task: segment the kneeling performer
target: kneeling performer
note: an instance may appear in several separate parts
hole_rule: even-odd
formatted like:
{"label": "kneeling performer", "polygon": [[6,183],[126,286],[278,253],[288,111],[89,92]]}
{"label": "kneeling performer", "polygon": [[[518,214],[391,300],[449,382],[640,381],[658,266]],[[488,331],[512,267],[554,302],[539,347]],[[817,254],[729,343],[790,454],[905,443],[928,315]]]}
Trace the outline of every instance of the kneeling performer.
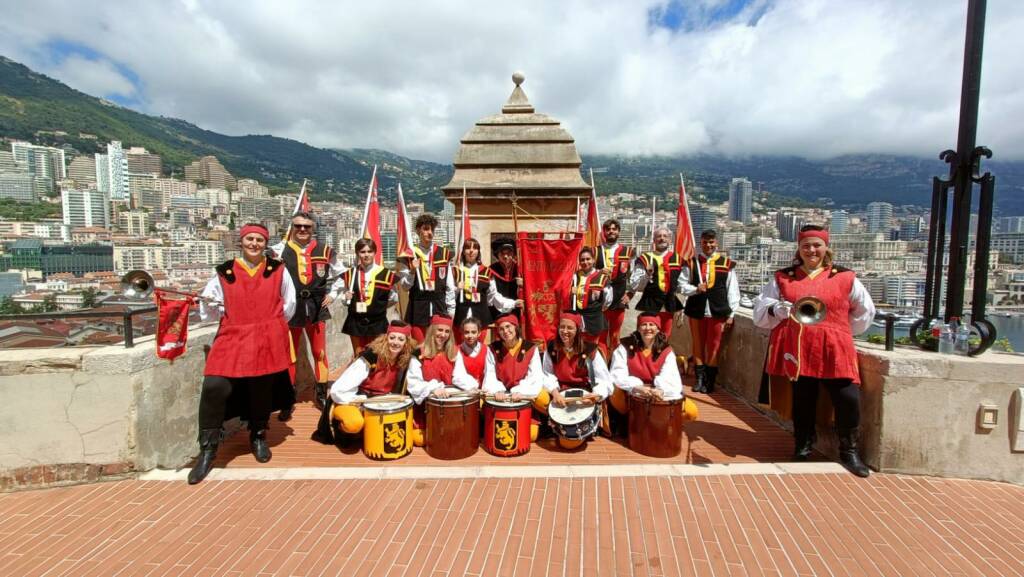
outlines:
{"label": "kneeling performer", "polygon": [[[493,357],[488,357],[487,362],[493,364],[494,380],[485,379],[483,385],[485,392],[501,402],[526,400],[535,401],[543,388],[544,377],[539,349],[535,344],[521,338],[519,320],[515,315],[507,314],[497,319],[496,323],[499,340],[492,342],[490,347]],[[539,423],[532,421],[530,428],[530,440],[535,441],[539,431]]]}
{"label": "kneeling performer", "polygon": [[546,378],[545,386],[550,395],[550,404],[546,403],[548,396],[542,393],[538,398],[537,404],[541,410],[548,412],[551,427],[557,435],[560,446],[567,449],[573,449],[579,447],[596,433],[599,426],[610,433],[601,405],[613,391],[612,379],[599,345],[584,340],[583,319],[579,314],[562,313],[559,321],[558,336],[547,343],[542,365]]}
{"label": "kneeling performer", "polygon": [[[628,414],[627,394],[660,400],[672,400],[683,398],[682,382],[673,352],[665,335],[661,330],[661,319],[658,314],[641,313],[637,320],[638,330],[621,341],[621,345],[613,352],[610,373],[616,388],[610,400],[613,407],[622,414]],[[688,420],[696,420],[697,414],[696,405],[687,399],[683,409]]]}
{"label": "kneeling performer", "polygon": [[[200,454],[188,477],[189,485],[203,481],[211,469],[221,437],[221,428],[224,420],[238,416],[249,423],[251,449],[257,461],[266,463],[272,456],[266,441],[266,432],[271,411],[294,405],[294,394],[288,373],[293,360],[289,342],[288,320],[295,311],[295,287],[281,261],[263,256],[269,234],[263,225],[247,224],[241,230],[242,257],[223,263],[216,268],[217,275],[208,282],[202,293],[200,316],[204,320],[220,316],[220,326],[207,357],[199,406]],[[219,302],[220,306],[208,306],[207,301]]]}

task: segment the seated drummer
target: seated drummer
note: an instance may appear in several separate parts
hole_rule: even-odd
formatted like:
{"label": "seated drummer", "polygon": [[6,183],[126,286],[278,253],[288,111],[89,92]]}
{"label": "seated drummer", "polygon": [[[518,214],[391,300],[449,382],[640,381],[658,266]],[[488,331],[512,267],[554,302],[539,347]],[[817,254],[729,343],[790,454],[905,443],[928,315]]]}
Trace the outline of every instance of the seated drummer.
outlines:
{"label": "seated drummer", "polygon": [[[542,389],[545,378],[542,367],[540,349],[533,343],[522,339],[520,332],[519,318],[511,314],[507,314],[497,319],[496,324],[499,340],[491,343],[490,348],[493,358],[488,357],[488,364],[493,363],[494,380],[485,379],[483,386],[485,392],[493,395],[498,402],[529,400],[534,401]],[[535,419],[531,424],[531,441],[535,441],[539,430],[539,424]]]}
{"label": "seated drummer", "polygon": [[631,335],[622,339],[619,346],[612,355],[611,376],[616,389],[609,401],[618,413],[626,414],[628,410],[627,394],[662,400],[670,400],[682,398],[683,394],[682,381],[676,363],[674,353],[661,329],[661,321],[657,313],[641,313],[637,320],[638,329]]}
{"label": "seated drummer", "polygon": [[495,381],[493,352],[480,339],[484,329],[479,318],[468,317],[459,326],[464,339],[457,349],[457,356],[453,370],[452,385],[464,391],[474,391],[482,389],[484,381]]}
{"label": "seated drummer", "polygon": [[330,389],[329,400],[323,411],[314,439],[327,443],[331,442],[330,416],[339,422],[342,431],[352,434],[361,433],[364,423],[361,407],[350,402],[392,393],[405,394],[405,374],[409,364],[413,348],[410,325],[402,321],[392,320],[389,325],[386,333],[374,339],[356,358],[333,384]]}
{"label": "seated drummer", "polygon": [[415,403],[413,441],[415,446],[423,446],[426,421],[423,406],[424,400],[432,394],[437,397],[448,397],[447,387],[452,386],[452,378],[457,355],[455,343],[452,333],[453,322],[451,318],[443,315],[434,315],[431,319],[421,346],[413,351],[409,364],[407,379],[407,390]]}
{"label": "seated drummer", "polygon": [[[576,388],[590,391],[580,398],[583,404],[592,405],[599,404],[606,400],[613,390],[612,379],[601,349],[596,343],[584,341],[583,318],[580,314],[562,313],[559,320],[558,336],[548,342],[542,363],[542,367],[546,377],[545,386],[535,403],[542,412],[546,412],[549,399],[547,393],[550,393],[550,403],[560,407],[565,406],[566,400],[562,393],[568,389]],[[581,445],[585,440],[566,439],[559,437],[559,443],[563,448],[572,449]],[[602,428],[608,433],[607,424],[602,421]]]}

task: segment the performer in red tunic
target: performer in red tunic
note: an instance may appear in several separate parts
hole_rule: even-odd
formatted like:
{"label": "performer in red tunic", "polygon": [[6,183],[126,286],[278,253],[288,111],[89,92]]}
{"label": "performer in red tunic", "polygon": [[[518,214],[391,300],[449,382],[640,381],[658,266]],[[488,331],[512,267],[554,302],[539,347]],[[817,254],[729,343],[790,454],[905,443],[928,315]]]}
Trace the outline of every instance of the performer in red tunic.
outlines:
{"label": "performer in red tunic", "polygon": [[618,243],[621,227],[619,221],[615,218],[606,220],[603,224],[604,242],[596,251],[596,268],[604,270],[609,277],[609,286],[612,292],[610,306],[603,312],[607,325],[598,340],[609,351],[614,351],[618,346],[626,309],[634,294],[630,286],[630,279],[634,260],[636,256],[634,249]]}
{"label": "performer in red tunic", "polygon": [[452,384],[462,390],[471,391],[483,388],[483,383],[496,380],[494,372],[494,359],[493,354],[490,350],[480,339],[483,327],[479,319],[468,317],[461,324],[461,331],[463,335],[463,341],[458,347],[458,354],[453,371]]}
{"label": "performer in red tunic", "polygon": [[344,288],[343,301],[347,306],[348,312],[341,331],[349,335],[354,355],[358,356],[368,344],[385,332],[388,327],[387,312],[389,307],[399,301],[395,273],[374,261],[378,248],[372,239],[363,238],[354,243],[357,259],[356,266],[344,272],[341,277],[341,283]]}
{"label": "performer in red tunic", "polygon": [[580,264],[572,279],[568,294],[564,300],[563,309],[581,315],[583,322],[583,338],[592,343],[597,343],[606,326],[606,321],[602,312],[612,304],[612,289],[608,284],[609,277],[605,271],[594,267],[594,250],[588,247],[583,247],[580,251],[578,259]]}
{"label": "performer in red tunic", "polygon": [[423,446],[426,423],[423,401],[432,394],[438,397],[448,397],[447,387],[451,387],[457,354],[454,337],[452,333],[453,323],[450,317],[435,315],[431,320],[422,345],[414,350],[410,360],[407,378],[407,390],[415,403],[413,440],[414,446]]}
{"label": "performer in red tunic", "polygon": [[[534,343],[522,340],[518,317],[509,314],[498,318],[496,324],[499,340],[492,342],[490,346],[492,357],[488,357],[488,363],[495,363],[486,370],[492,370],[497,378],[492,381],[485,380],[483,384],[485,392],[493,395],[497,401],[517,401],[525,399],[536,400],[542,389],[545,378],[542,367],[540,351]],[[531,439],[536,440],[539,429],[539,423],[532,423],[531,428]]]}
{"label": "performer in red tunic", "polygon": [[617,412],[624,414],[628,412],[627,394],[650,396],[660,399],[677,399],[683,396],[682,381],[675,362],[675,358],[666,336],[661,330],[661,318],[655,313],[641,313],[637,320],[637,331],[621,340],[621,345],[612,353],[611,376],[617,389],[610,400]]}
{"label": "performer in red tunic", "polygon": [[695,365],[696,381],[693,387],[693,392],[713,393],[718,371],[718,357],[724,330],[732,325],[733,317],[741,299],[738,282],[733,270],[735,263],[727,257],[719,254],[716,230],[706,230],[701,233],[701,253],[685,267],[680,275],[681,292],[686,298],[684,313],[689,319],[693,359]]}
{"label": "performer in red tunic", "polygon": [[[792,382],[792,410],[796,460],[806,460],[812,452],[815,436],[815,412],[819,387],[824,386],[831,398],[835,412],[841,463],[857,476],[866,477],[870,472],[857,453],[859,418],[859,373],[853,335],[867,330],[874,317],[875,309],[870,295],[852,271],[834,264],[827,230],[815,225],[802,227],[798,237],[798,249],[793,266],[777,271],[770,283],[765,286],[754,305],[754,321],[757,326],[772,330],[766,367],[769,375],[783,376]],[[799,323],[791,314],[794,302],[811,295],[825,304],[825,320],[813,325]]]}
{"label": "performer in red tunic", "polygon": [[450,263],[452,255],[448,248],[433,243],[434,230],[438,225],[438,219],[430,214],[421,214],[415,221],[415,229],[419,242],[412,247],[414,258],[410,259],[404,257],[399,259],[397,271],[400,287],[408,291],[408,302],[406,306],[405,319],[412,327],[412,338],[418,342],[422,342],[431,317],[436,314],[455,315],[455,289]]}
{"label": "performer in red tunic", "polygon": [[[515,308],[522,308],[523,300],[505,298],[497,289],[497,285],[493,281],[490,268],[482,264],[480,257],[480,244],[475,238],[468,238],[463,241],[462,253],[452,268],[455,284],[456,304],[454,316],[454,324],[460,327],[463,320],[470,317],[479,319],[484,327],[489,326],[493,320],[491,311],[496,310],[502,314],[510,312]],[[456,330],[456,343],[462,343],[460,331]],[[486,341],[487,331],[486,327],[480,338]]]}
{"label": "performer in red tunic", "polygon": [[659,317],[661,329],[667,338],[671,336],[673,316],[684,307],[678,297],[680,273],[685,263],[670,249],[671,232],[665,228],[660,228],[654,232],[654,251],[646,252],[639,256],[631,276],[631,284],[634,291],[641,292],[641,296],[635,307],[638,311],[655,314]]}
{"label": "performer in red tunic", "polygon": [[[207,357],[199,408],[200,454],[188,477],[190,485],[202,481],[211,469],[221,437],[223,421],[238,416],[249,423],[251,451],[259,462],[269,462],[272,453],[266,443],[266,432],[271,411],[294,405],[294,393],[287,372],[293,361],[288,331],[288,321],[295,309],[295,291],[293,283],[281,261],[263,257],[269,233],[263,225],[249,224],[241,229],[242,257],[218,265],[216,276],[208,282],[202,293],[200,316],[204,319],[220,317],[220,326]],[[222,303],[218,306],[208,306],[207,300]]]}

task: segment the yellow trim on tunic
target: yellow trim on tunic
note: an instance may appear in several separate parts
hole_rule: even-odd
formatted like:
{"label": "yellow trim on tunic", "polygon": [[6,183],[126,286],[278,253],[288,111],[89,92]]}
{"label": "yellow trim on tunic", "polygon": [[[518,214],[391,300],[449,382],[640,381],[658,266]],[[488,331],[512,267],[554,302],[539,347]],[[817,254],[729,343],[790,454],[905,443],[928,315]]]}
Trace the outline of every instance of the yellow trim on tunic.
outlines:
{"label": "yellow trim on tunic", "polygon": [[234,260],[249,274],[250,277],[255,277],[259,273],[265,262],[265,258],[261,259],[261,261],[254,267],[250,267],[249,263],[243,257],[238,257]]}

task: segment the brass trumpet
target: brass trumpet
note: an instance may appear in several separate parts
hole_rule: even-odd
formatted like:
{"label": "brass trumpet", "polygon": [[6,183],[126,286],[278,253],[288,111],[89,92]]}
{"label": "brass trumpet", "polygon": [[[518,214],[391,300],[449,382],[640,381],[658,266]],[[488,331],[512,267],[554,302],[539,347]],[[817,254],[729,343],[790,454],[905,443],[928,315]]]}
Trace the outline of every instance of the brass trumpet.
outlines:
{"label": "brass trumpet", "polygon": [[802,325],[809,326],[817,324],[824,320],[827,311],[825,303],[816,297],[812,296],[807,296],[798,300],[793,304],[790,315],[793,320]]}
{"label": "brass trumpet", "polygon": [[[129,298],[147,299],[156,291],[155,281],[152,275],[145,270],[138,269],[130,271],[123,275],[121,281],[122,295]],[[220,302],[201,295],[195,292],[181,291],[169,289],[158,289],[162,292],[180,295],[203,301],[211,305],[220,305]]]}

